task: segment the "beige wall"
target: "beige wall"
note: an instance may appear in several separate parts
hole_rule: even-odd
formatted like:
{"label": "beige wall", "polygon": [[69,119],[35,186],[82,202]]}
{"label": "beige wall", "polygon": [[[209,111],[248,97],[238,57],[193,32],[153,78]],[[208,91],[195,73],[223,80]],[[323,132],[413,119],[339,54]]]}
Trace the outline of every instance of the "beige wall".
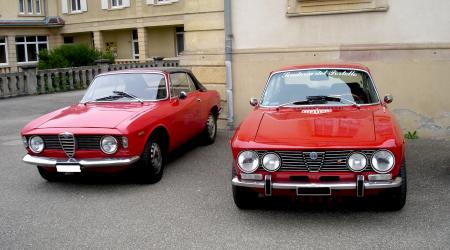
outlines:
{"label": "beige wall", "polygon": [[103,45],[105,49],[107,43],[112,42],[116,44],[117,48],[117,59],[128,59],[132,58],[131,42],[132,36],[132,30],[119,30],[115,31],[106,31],[102,32],[103,38]]}
{"label": "beige wall", "polygon": [[259,0],[234,1],[233,6],[234,51],[233,79],[234,83],[234,104],[236,125],[251,111],[248,101],[250,97],[255,96],[259,98],[268,75],[271,71],[283,66],[309,63],[352,62],[365,64],[371,69],[381,96],[390,93],[394,95],[394,101],[390,106],[396,114],[405,132],[418,130],[420,137],[450,137],[450,85],[444,72],[450,68],[450,32],[446,31],[450,25],[450,16],[447,12],[450,7],[450,2],[442,0],[432,2],[416,0],[387,0],[389,10],[378,12],[367,12],[347,14],[321,15],[287,17],[287,0],[266,0],[263,5]]}
{"label": "beige wall", "polygon": [[69,35],[74,37],[74,43],[79,43],[87,45],[91,47],[92,47],[92,33],[88,32],[86,33],[79,33]]}
{"label": "beige wall", "polygon": [[152,58],[157,56],[161,56],[167,58],[174,57],[176,56],[175,43],[175,27],[161,27],[157,28],[151,28],[147,29],[148,39],[148,52],[147,57]]}

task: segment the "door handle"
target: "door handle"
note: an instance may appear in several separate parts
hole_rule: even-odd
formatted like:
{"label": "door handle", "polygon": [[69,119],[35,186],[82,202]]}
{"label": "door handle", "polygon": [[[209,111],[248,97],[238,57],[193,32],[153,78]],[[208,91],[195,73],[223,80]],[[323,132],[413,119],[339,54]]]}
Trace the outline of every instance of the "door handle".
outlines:
{"label": "door handle", "polygon": [[201,102],[201,99],[200,98],[196,98],[197,103],[198,102]]}

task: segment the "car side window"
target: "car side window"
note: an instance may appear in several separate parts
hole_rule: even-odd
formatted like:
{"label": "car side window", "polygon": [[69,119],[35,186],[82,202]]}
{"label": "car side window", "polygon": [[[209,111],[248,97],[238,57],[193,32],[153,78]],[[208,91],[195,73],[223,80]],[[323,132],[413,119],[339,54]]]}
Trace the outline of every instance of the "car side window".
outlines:
{"label": "car side window", "polygon": [[198,90],[198,89],[191,77],[190,78],[189,74],[186,74],[187,80],[189,84],[191,91],[193,91]]}
{"label": "car side window", "polygon": [[172,73],[171,75],[170,73],[171,87],[171,93],[172,97],[176,97],[179,96],[180,92],[183,91],[187,93],[191,92],[196,90],[196,89],[195,85],[190,78],[186,73]]}

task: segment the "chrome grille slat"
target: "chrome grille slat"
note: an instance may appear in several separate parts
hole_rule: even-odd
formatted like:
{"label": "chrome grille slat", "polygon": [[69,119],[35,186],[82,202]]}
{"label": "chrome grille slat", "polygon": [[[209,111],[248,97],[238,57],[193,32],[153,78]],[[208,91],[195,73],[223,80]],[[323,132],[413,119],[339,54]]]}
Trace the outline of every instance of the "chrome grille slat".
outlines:
{"label": "chrome grille slat", "polygon": [[[103,135],[79,135],[75,137],[75,150],[100,150],[100,141]],[[60,141],[58,135],[43,135],[42,137],[44,141],[46,149],[57,150],[63,150],[63,146],[68,146],[72,144],[72,140],[63,138]],[[118,138],[117,138],[120,143],[122,141]]]}
{"label": "chrome grille slat", "polygon": [[75,153],[76,138],[75,137],[73,134],[69,133],[65,132],[67,133],[62,133],[58,135],[62,150],[66,153],[66,155],[70,158],[74,157]]}
{"label": "chrome grille slat", "polygon": [[[368,165],[364,171],[372,171],[370,160],[371,156],[377,150],[343,150],[321,151],[314,151],[310,150],[306,151],[287,151],[273,151],[281,157],[282,165],[279,171],[288,171],[311,172],[351,172],[347,165],[347,156],[353,152],[360,152],[366,155],[368,161]],[[317,153],[317,159],[311,160],[309,154],[313,152]],[[261,158],[267,151],[260,150],[256,152]],[[262,166],[260,166],[261,170]]]}

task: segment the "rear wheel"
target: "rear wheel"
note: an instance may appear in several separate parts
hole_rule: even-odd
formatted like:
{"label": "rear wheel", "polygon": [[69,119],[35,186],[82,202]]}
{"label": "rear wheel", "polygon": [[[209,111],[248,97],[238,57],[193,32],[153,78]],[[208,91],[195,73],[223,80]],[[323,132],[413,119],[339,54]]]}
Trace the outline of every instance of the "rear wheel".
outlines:
{"label": "rear wheel", "polygon": [[407,181],[406,168],[405,163],[403,163],[400,170],[399,175],[402,179],[402,182],[401,186],[388,191],[382,195],[381,200],[382,198],[382,202],[380,205],[380,207],[381,205],[383,210],[392,211],[396,211],[401,210],[404,206],[406,202],[407,190]]}
{"label": "rear wheel", "polygon": [[39,173],[41,177],[49,182],[55,182],[60,181],[63,175],[61,173],[55,172],[50,171],[42,167],[38,166],[37,168]]}
{"label": "rear wheel", "polygon": [[214,143],[216,138],[217,130],[217,117],[211,112],[208,117],[207,121],[206,122],[206,126],[201,135],[202,139],[204,145],[209,145]]}
{"label": "rear wheel", "polygon": [[165,159],[165,154],[161,144],[157,138],[151,138],[145,146],[144,150],[138,163],[137,162],[138,174],[138,180],[142,183],[151,184],[159,182],[161,179],[163,174]]}

